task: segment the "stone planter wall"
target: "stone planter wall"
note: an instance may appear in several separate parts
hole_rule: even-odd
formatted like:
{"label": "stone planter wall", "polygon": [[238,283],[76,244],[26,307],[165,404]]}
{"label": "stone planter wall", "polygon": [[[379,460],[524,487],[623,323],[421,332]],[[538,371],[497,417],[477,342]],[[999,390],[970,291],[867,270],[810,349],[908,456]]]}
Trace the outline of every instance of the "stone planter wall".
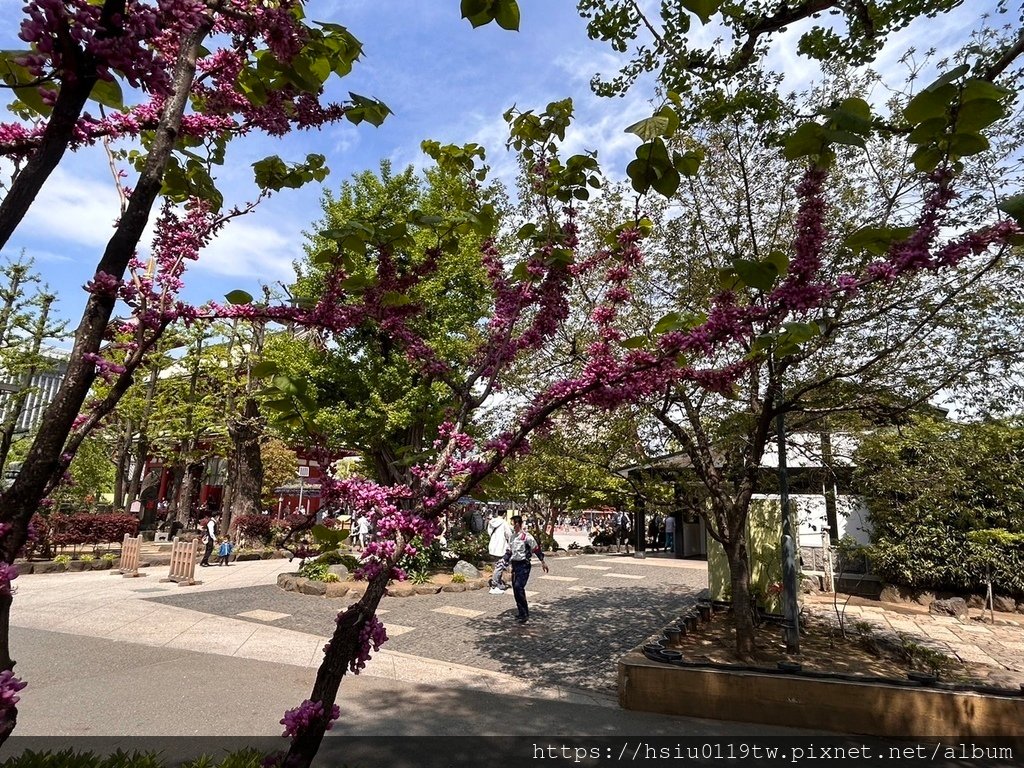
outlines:
{"label": "stone planter wall", "polygon": [[[334,598],[350,595],[361,595],[367,584],[363,581],[348,581],[328,582],[316,581],[299,576],[298,573],[282,573],[277,576],[277,586],[284,590],[310,595]],[[485,577],[463,583],[439,584],[432,583],[416,584],[409,582],[393,582],[387,589],[386,596],[400,598],[448,592],[454,593],[486,588],[489,582]]]}

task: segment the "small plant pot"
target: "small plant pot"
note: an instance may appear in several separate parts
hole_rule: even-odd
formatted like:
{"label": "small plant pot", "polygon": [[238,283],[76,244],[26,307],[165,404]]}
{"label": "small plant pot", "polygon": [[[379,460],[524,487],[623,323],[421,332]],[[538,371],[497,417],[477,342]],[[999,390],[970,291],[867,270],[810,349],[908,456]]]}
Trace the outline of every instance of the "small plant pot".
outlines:
{"label": "small plant pot", "polygon": [[778,670],[784,673],[791,674],[799,672],[802,670],[802,666],[799,662],[785,661],[781,661],[777,663]]}
{"label": "small plant pot", "polygon": [[664,651],[664,645],[659,642],[654,642],[643,645],[643,651],[652,653]]}
{"label": "small plant pot", "polygon": [[682,657],[682,653],[677,650],[665,649],[660,652],[663,658],[669,661],[680,660]]}
{"label": "small plant pot", "polygon": [[713,611],[711,604],[698,604],[697,609],[699,617],[702,622],[710,622]]}
{"label": "small plant pot", "polygon": [[664,631],[664,634],[670,646],[671,645],[677,645],[683,632],[677,628],[669,628]]}
{"label": "small plant pot", "polygon": [[690,614],[684,617],[683,622],[685,627],[688,632],[694,632],[698,629],[699,621],[698,616]]}
{"label": "small plant pot", "polygon": [[938,681],[937,675],[929,672],[924,672],[912,671],[907,673],[907,678],[912,681],[917,683],[922,686],[930,686],[935,685]]}

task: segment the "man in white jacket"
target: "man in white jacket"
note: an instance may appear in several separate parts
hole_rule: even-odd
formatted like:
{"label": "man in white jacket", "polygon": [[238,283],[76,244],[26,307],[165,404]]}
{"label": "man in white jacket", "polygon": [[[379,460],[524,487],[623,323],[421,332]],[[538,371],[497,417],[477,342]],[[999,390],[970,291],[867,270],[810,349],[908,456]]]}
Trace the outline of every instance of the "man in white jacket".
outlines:
{"label": "man in white jacket", "polygon": [[510,566],[506,554],[509,550],[513,531],[506,519],[506,512],[497,513],[488,521],[486,530],[490,536],[488,550],[489,554],[497,559],[493,575],[490,580],[490,594],[504,594],[505,588],[502,582],[502,574]]}

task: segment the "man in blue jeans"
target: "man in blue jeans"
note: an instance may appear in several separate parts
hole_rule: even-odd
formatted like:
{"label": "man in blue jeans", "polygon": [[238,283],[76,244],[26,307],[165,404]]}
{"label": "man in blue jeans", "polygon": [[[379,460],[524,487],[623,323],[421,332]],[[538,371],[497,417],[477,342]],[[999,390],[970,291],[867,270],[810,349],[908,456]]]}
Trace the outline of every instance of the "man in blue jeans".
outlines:
{"label": "man in blue jeans", "polygon": [[517,621],[521,624],[527,624],[529,613],[525,592],[531,569],[530,559],[532,554],[536,554],[542,565],[545,574],[550,570],[544,561],[544,555],[535,538],[523,529],[522,518],[519,514],[512,517],[513,531],[508,554],[512,570],[512,582],[513,592],[518,611]]}

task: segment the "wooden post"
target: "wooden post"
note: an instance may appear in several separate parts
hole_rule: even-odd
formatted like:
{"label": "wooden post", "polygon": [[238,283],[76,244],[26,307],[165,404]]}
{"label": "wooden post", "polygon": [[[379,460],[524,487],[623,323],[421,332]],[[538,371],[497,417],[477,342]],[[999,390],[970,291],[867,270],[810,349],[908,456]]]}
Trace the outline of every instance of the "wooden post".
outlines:
{"label": "wooden post", "polygon": [[113,575],[120,574],[124,577],[138,577],[146,575],[139,573],[141,539],[141,534],[133,538],[126,533],[123,540],[119,565]]}
{"label": "wooden post", "polygon": [[827,593],[831,593],[835,592],[835,587],[834,570],[830,531],[826,529],[821,534],[823,553],[823,569],[824,573],[823,582],[823,591]]}
{"label": "wooden post", "polygon": [[182,586],[189,586],[199,583],[194,578],[194,574],[198,541],[194,540],[187,542],[181,541],[175,536],[172,546],[168,577],[162,582],[175,582]]}

